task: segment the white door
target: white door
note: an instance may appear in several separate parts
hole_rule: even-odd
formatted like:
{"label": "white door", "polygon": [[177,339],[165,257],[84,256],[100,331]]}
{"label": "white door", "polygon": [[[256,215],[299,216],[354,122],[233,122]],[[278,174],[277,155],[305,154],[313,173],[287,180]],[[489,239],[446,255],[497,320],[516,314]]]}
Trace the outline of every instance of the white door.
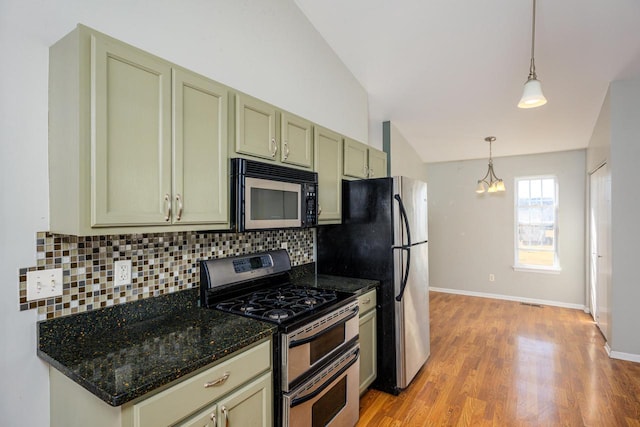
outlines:
{"label": "white door", "polygon": [[610,298],[611,292],[610,287],[611,281],[610,236],[611,177],[608,165],[605,164],[590,175],[590,207],[589,211],[590,247],[589,273],[590,277],[590,309],[594,320],[607,340],[610,339]]}

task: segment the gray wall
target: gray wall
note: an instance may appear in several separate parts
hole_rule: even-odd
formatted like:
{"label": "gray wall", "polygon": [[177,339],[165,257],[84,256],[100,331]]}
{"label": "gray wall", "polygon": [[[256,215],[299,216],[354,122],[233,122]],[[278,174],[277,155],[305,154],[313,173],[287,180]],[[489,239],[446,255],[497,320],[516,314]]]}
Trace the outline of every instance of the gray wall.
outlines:
{"label": "gray wall", "polygon": [[[488,160],[475,160],[440,163],[427,164],[429,207],[430,257],[430,286],[465,293],[479,293],[524,300],[535,300],[573,307],[583,307],[585,303],[584,245],[585,226],[584,217],[585,195],[585,150],[555,153],[497,158],[493,162],[497,175],[505,181],[507,192],[479,195],[475,193],[476,183],[486,173]],[[558,274],[514,271],[514,177],[546,174],[556,175],[559,183],[559,257],[562,271]],[[495,274],[495,282],[489,282],[488,275]]]}
{"label": "gray wall", "polygon": [[158,1],[58,0],[44,1],[0,0],[0,50],[4,67],[0,87],[0,296],[0,422],[2,426],[49,425],[48,366],[36,356],[36,310],[19,312],[18,268],[36,264],[35,232],[48,230],[48,172],[47,167],[48,47],[73,29],[79,22],[206,76],[295,113],[360,141],[368,140],[368,112],[366,92],[291,0],[249,1],[211,0]]}
{"label": "gray wall", "polygon": [[640,160],[640,108],[638,104],[640,97],[640,79],[625,81],[615,81],[610,85],[611,99],[611,155],[610,159],[612,204],[611,219],[612,296],[611,313],[612,336],[610,346],[612,350],[635,355],[636,360],[640,361],[640,335],[638,329],[640,325],[640,280],[638,276],[638,244],[640,240],[640,191],[638,190],[640,182],[640,168],[637,164]]}

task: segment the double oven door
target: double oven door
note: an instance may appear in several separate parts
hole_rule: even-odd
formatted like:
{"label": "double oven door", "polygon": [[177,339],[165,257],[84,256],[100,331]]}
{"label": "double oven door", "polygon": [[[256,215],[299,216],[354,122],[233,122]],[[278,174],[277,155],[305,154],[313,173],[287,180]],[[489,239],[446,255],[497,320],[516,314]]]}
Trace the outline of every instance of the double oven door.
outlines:
{"label": "double oven door", "polygon": [[283,395],[283,426],[288,427],[308,426],[313,427],[354,427],[359,417],[359,344],[356,342],[331,363],[291,391]]}
{"label": "double oven door", "polygon": [[281,341],[281,378],[283,426],[287,427],[300,426],[354,426],[358,419],[359,405],[359,346],[357,341],[359,329],[358,302],[355,300],[292,331],[283,333]]}

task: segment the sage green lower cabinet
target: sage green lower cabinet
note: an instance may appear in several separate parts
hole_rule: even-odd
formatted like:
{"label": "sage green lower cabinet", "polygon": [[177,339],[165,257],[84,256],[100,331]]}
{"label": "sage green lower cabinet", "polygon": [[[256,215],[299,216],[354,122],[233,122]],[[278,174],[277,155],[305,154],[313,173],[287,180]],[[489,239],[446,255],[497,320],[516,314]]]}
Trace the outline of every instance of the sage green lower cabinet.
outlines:
{"label": "sage green lower cabinet", "polygon": [[50,367],[50,403],[52,427],[154,427],[179,425],[184,426],[224,426],[271,427],[273,423],[273,387],[271,357],[273,344],[270,339],[258,343],[232,354],[188,377],[177,381],[157,392],[153,392],[118,407],[110,406],[54,368]]}
{"label": "sage green lower cabinet", "polygon": [[272,426],[272,374],[267,373],[239,389],[235,392],[209,407],[197,415],[178,425],[182,427],[229,427],[233,426],[262,427]]}
{"label": "sage green lower cabinet", "polygon": [[342,166],[343,162],[342,151],[342,136],[334,132],[316,125],[314,128],[314,153],[315,170],[318,174],[318,222],[322,224],[341,223],[341,212]]}
{"label": "sage green lower cabinet", "polygon": [[359,297],[360,314],[359,321],[360,359],[360,383],[359,390],[361,396],[377,377],[377,324],[376,301],[376,290],[373,290]]}

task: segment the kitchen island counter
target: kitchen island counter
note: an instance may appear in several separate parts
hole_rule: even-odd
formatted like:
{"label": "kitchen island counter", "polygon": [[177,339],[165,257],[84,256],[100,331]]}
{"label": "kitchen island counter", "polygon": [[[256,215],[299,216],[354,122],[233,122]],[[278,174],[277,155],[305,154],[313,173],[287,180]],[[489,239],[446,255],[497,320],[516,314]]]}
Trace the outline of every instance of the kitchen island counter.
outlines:
{"label": "kitchen island counter", "polygon": [[198,295],[197,288],[64,317],[38,322],[38,356],[111,406],[119,406],[209,365],[230,354],[271,336],[276,328],[271,324],[197,306]]}

